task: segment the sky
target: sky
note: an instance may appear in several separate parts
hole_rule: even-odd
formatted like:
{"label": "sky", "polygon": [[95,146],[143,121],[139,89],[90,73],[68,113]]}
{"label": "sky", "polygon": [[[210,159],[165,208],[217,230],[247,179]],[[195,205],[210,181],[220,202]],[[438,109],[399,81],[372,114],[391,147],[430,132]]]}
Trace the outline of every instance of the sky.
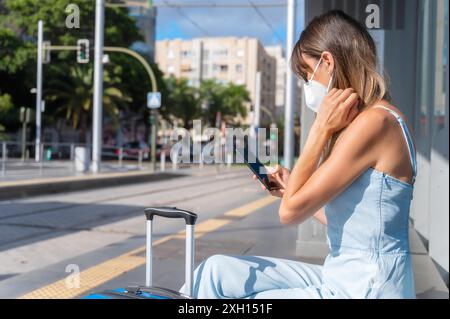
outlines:
{"label": "sky", "polygon": [[[158,7],[156,33],[156,40],[180,38],[185,39],[208,36],[220,36],[255,37],[259,39],[263,45],[273,45],[280,44],[285,48],[286,36],[286,17],[287,9],[284,5],[279,7],[259,7],[260,12],[272,27],[268,26],[254,8],[250,7],[240,8],[184,8],[178,9],[174,8]],[[248,4],[249,0],[165,0],[167,3],[172,4],[182,3],[183,4],[194,3],[201,4],[205,3]],[[254,4],[274,3],[285,4],[287,0],[250,0]],[[164,3],[164,0],[154,0],[154,4]],[[300,35],[297,33],[296,38]]]}

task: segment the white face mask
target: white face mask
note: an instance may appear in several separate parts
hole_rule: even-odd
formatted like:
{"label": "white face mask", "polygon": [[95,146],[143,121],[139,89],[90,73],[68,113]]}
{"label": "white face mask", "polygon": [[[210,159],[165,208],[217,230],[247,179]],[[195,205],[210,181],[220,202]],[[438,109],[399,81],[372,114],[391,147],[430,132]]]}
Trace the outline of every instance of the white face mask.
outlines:
{"label": "white face mask", "polygon": [[323,100],[327,94],[330,88],[332,81],[332,75],[329,82],[328,87],[325,86],[319,82],[314,80],[313,79],[318,68],[322,60],[321,57],[317,64],[309,81],[304,84],[304,89],[306,104],[311,110],[317,113],[320,107]]}

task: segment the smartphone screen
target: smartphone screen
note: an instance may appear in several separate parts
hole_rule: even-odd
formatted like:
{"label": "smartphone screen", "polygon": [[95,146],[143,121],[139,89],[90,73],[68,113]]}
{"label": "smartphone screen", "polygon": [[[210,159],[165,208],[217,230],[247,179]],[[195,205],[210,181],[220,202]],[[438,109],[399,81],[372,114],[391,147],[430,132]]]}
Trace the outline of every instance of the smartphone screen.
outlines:
{"label": "smartphone screen", "polygon": [[239,149],[238,150],[244,161],[247,165],[253,172],[264,186],[269,190],[274,190],[279,188],[279,186],[275,183],[270,181],[268,175],[267,175],[265,167],[252,152],[248,149],[247,145],[245,145],[244,150],[243,149],[244,154],[241,153]]}

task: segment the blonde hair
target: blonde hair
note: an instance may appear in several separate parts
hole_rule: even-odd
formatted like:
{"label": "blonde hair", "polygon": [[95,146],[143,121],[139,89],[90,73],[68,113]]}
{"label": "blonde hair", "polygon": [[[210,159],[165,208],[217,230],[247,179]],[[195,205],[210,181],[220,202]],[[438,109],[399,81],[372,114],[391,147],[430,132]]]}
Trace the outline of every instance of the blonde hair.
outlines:
{"label": "blonde hair", "polygon": [[[335,63],[331,88],[342,89],[353,88],[359,96],[361,101],[359,105],[360,110],[381,100],[390,99],[385,78],[377,71],[377,62],[376,47],[372,38],[365,28],[357,21],[340,10],[334,10],[314,18],[304,30],[294,48],[291,58],[291,68],[296,75],[307,81],[307,74],[310,69],[302,55],[314,58],[319,60],[323,51],[331,52]],[[336,132],[332,137],[324,154],[324,159],[328,157],[340,132]]]}

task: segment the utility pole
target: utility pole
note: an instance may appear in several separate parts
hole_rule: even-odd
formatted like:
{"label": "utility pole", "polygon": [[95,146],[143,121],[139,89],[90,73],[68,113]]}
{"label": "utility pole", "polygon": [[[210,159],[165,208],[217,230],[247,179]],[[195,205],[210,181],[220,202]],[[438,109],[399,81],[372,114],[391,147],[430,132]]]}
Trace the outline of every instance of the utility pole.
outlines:
{"label": "utility pole", "polygon": [[41,142],[41,118],[42,84],[42,63],[43,35],[43,21],[39,19],[38,24],[38,32],[37,55],[37,72],[36,95],[36,128],[35,151],[35,161],[38,162],[41,160],[41,156],[40,152],[41,150],[40,146]]}
{"label": "utility pole", "polygon": [[157,126],[158,110],[156,109],[151,109],[150,111],[150,115],[151,135],[151,163],[152,171],[155,172],[156,170],[156,154],[157,134],[158,129]]}
{"label": "utility pole", "polygon": [[31,117],[31,108],[21,107],[20,110],[20,120],[22,123],[22,137],[21,154],[21,158],[22,162],[25,161],[26,157],[26,143],[27,129],[27,125],[30,121]]}
{"label": "utility pole", "polygon": [[161,106],[161,96],[160,92],[149,92],[147,95],[147,106],[149,109],[149,123],[151,126],[151,134],[150,138],[151,152],[151,166],[153,171],[157,170],[156,169],[156,154],[157,134],[158,130],[157,126],[158,118],[158,110]]}
{"label": "utility pole", "polygon": [[261,73],[259,70],[256,74],[256,85],[255,90],[256,94],[255,99],[254,120],[254,124],[255,132],[257,132],[257,130],[260,126],[261,106]]}
{"label": "utility pole", "polygon": [[[292,169],[293,165],[294,151],[294,125],[295,103],[296,90],[295,92],[296,79],[295,76],[289,68],[287,68],[286,77],[286,89],[285,120],[284,143],[284,166],[289,169]],[[287,39],[286,48],[287,60],[288,60],[293,50],[295,37],[296,13],[296,0],[288,0],[287,7]]]}
{"label": "utility pole", "polygon": [[104,34],[104,0],[96,0],[95,21],[95,41],[94,64],[94,79],[93,112],[93,131],[92,172],[99,172],[101,164],[102,140],[102,107],[103,85],[103,65],[102,60],[103,56]]}
{"label": "utility pole", "polygon": [[[255,149],[250,150],[256,154],[258,154],[259,150],[258,129],[260,127],[261,107],[261,71],[257,71],[256,73],[255,84],[255,103],[253,115],[253,123],[251,128],[250,137],[254,138],[255,143],[254,144]],[[253,145],[253,143],[248,144]]]}

